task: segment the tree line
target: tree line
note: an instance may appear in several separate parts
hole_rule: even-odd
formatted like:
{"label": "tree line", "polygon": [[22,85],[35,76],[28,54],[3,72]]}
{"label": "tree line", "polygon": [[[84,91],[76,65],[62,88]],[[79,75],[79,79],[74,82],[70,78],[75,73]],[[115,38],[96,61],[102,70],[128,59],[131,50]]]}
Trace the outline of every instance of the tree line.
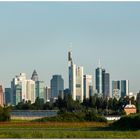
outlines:
{"label": "tree line", "polygon": [[129,100],[131,100],[131,103],[135,105],[136,105],[140,112],[140,92],[136,101],[134,98],[134,97],[129,98],[127,96],[118,100],[115,98],[106,98],[98,97],[96,93],[94,96],[90,96],[89,99],[84,98],[83,102],[82,103],[77,100],[78,101],[75,101],[73,100],[71,95],[70,94],[64,95],[64,97],[63,99],[59,96],[56,102],[46,102],[45,104],[43,99],[36,98],[35,103],[32,103],[31,105],[31,101],[21,102],[16,105],[17,106],[12,107],[13,110],[60,110],[60,112],[82,112],[86,110],[91,110],[96,113],[98,114],[105,115],[121,115],[125,113],[124,111],[124,107],[128,104],[129,104]]}

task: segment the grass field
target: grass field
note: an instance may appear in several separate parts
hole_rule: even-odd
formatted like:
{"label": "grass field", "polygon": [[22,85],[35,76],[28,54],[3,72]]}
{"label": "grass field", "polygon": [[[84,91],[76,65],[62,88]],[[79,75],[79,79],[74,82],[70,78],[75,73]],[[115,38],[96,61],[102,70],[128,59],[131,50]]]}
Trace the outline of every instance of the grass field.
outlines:
{"label": "grass field", "polygon": [[2,123],[1,121],[0,126],[0,138],[140,138],[140,131],[110,131],[112,130],[108,129],[108,125],[107,123],[85,122],[64,122],[66,123],[58,122],[49,122],[45,123],[29,122],[8,122]]}

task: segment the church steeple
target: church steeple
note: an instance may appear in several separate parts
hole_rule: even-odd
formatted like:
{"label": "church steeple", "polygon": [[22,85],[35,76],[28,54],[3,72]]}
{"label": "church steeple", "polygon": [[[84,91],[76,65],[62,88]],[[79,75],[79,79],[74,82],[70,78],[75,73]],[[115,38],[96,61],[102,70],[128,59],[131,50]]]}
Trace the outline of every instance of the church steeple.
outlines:
{"label": "church steeple", "polygon": [[34,70],[31,78],[33,81],[38,81],[38,75],[36,71],[37,70]]}

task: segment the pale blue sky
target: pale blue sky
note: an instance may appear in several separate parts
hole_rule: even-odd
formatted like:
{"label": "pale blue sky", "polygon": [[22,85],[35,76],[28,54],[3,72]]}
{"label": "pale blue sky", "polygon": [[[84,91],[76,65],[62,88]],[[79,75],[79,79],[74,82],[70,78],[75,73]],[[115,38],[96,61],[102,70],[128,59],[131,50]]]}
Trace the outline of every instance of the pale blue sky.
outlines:
{"label": "pale blue sky", "polygon": [[29,79],[34,69],[36,69],[39,75],[39,79],[45,81],[46,85],[50,85],[50,80],[53,74],[62,74],[65,81],[65,88],[68,84],[68,71],[67,54],[71,41],[72,43],[73,59],[76,64],[84,66],[84,74],[91,74],[95,76],[95,69],[97,66],[99,57],[101,59],[101,63],[106,70],[110,73],[111,80],[126,79],[130,80],[130,91],[137,92],[140,90],[140,63],[139,59],[140,45],[140,2],[0,2],[0,58],[1,62],[0,75],[0,84],[8,88],[13,77],[24,71]]}

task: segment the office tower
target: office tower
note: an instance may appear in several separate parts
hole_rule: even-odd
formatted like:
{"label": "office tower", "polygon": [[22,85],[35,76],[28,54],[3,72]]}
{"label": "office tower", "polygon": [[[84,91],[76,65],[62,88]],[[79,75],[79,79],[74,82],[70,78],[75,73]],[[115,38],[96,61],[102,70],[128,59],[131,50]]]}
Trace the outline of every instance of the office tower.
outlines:
{"label": "office tower", "polygon": [[3,106],[4,104],[3,93],[3,89],[1,84],[0,87],[0,106]]}
{"label": "office tower", "polygon": [[96,75],[95,73],[96,77],[96,88],[98,95],[99,96],[103,96],[103,69],[99,66],[96,70]]}
{"label": "office tower", "polygon": [[12,97],[12,104],[15,105],[19,103],[17,102],[26,101],[26,74],[24,73],[20,73],[20,75],[19,75],[14,78],[13,79],[11,83],[11,87]]}
{"label": "office tower", "polygon": [[17,105],[20,102],[29,101],[29,99],[32,103],[34,102],[35,88],[34,89],[35,82],[32,80],[27,80],[26,78],[26,74],[24,73],[20,73],[20,75],[19,75],[14,78],[13,79],[11,83],[11,91],[12,99],[11,97],[12,103],[13,105]]}
{"label": "office tower", "polygon": [[129,81],[127,80],[121,80],[121,97],[129,96]]}
{"label": "office tower", "polygon": [[96,78],[95,76],[96,80],[96,87],[97,93],[99,97],[105,97],[103,98],[110,97],[110,77],[109,73],[106,73],[105,68],[104,70],[100,64],[100,60],[99,63],[99,64],[95,71]]}
{"label": "office tower", "polygon": [[5,95],[4,93],[5,97],[5,103],[6,105],[10,105],[11,103],[11,88],[5,88]]}
{"label": "office tower", "polygon": [[52,77],[50,85],[51,85],[51,97],[57,99],[60,93],[60,92],[64,90],[64,81],[62,77],[60,76],[62,75],[53,75],[53,77]]}
{"label": "office tower", "polygon": [[93,96],[93,86],[92,79],[92,75],[84,75],[84,97],[86,98],[90,98],[88,97]]}
{"label": "office tower", "polygon": [[13,99],[14,97],[13,101],[13,104],[16,105],[20,102],[25,101],[25,97],[23,100],[22,95],[22,85],[20,84],[16,84],[15,87],[14,91],[15,89],[14,94]]}
{"label": "office tower", "polygon": [[105,73],[104,76],[103,89],[103,97],[107,98],[110,97],[110,77],[109,73]]}
{"label": "office tower", "polygon": [[70,92],[72,96],[73,100],[79,100],[81,103],[83,100],[83,95],[84,97],[83,90],[83,67],[77,66],[73,63],[72,57],[72,53],[70,50],[68,53],[69,70],[69,86]]}
{"label": "office tower", "polygon": [[49,102],[51,97],[51,88],[50,87],[46,87],[46,97],[45,97],[47,102]]}
{"label": "office tower", "polygon": [[120,81],[112,81],[112,97],[117,99],[118,101],[120,97],[121,97],[120,86]]}
{"label": "office tower", "polygon": [[26,99],[30,100],[32,104],[33,103],[35,102],[35,81],[31,80],[27,80],[26,87]]}
{"label": "office tower", "polygon": [[44,81],[37,81],[35,82],[36,86],[35,85],[36,89],[36,94],[35,98],[37,98],[37,97],[44,100],[45,103],[46,101],[45,96],[46,90]]}
{"label": "office tower", "polygon": [[33,81],[38,81],[38,75],[36,71],[37,70],[34,70],[31,78]]}

